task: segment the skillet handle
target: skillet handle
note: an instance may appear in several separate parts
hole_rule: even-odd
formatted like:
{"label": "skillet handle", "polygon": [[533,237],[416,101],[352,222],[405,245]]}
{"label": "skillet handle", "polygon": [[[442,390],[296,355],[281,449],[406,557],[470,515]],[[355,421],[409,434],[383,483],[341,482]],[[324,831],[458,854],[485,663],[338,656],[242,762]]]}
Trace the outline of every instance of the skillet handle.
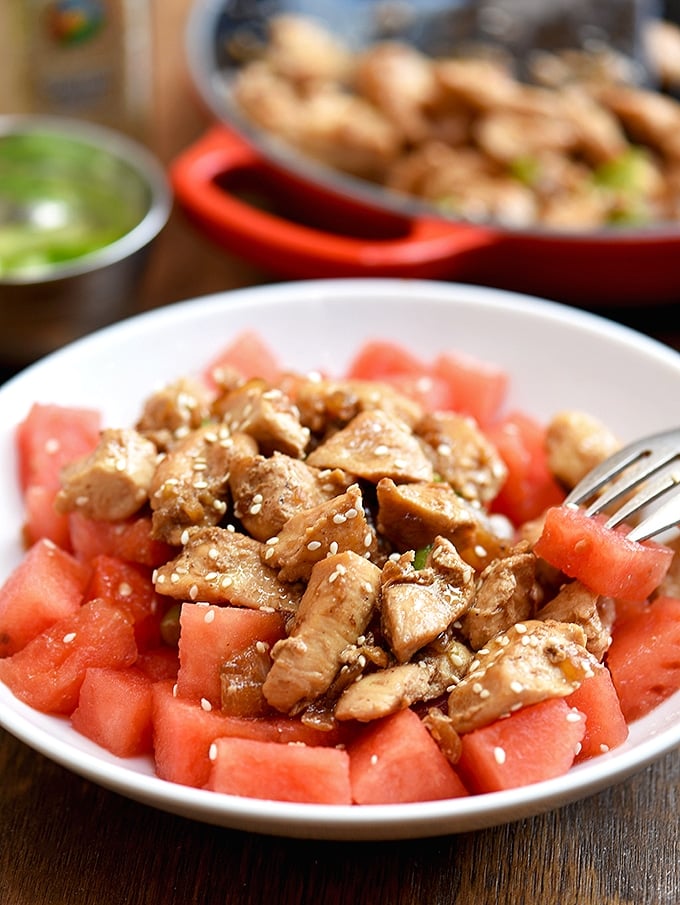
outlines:
{"label": "skillet handle", "polygon": [[[285,176],[289,199],[293,197],[299,210],[323,210],[338,204],[365,233],[364,237],[301,222],[297,213],[290,218],[250,204],[229,188],[242,176],[261,193],[274,172],[257,151],[242,138],[222,125],[216,125],[176,158],[170,166],[169,173],[176,199],[191,219],[219,244],[267,270],[292,278],[359,276],[390,276],[418,278],[467,279],[471,267],[476,270],[477,254],[495,242],[494,232],[476,226],[454,224],[436,218],[418,217],[414,218],[375,209],[301,181],[291,190],[292,176]],[[383,224],[371,232],[371,215]]]}

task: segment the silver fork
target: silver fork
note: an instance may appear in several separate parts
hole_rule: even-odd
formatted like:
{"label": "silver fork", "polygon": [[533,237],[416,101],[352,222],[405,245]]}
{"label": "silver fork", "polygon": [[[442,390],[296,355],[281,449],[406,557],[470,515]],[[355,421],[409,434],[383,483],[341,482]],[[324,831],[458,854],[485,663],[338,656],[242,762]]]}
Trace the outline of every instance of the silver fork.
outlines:
{"label": "silver fork", "polygon": [[675,428],[642,439],[625,446],[588,473],[567,496],[564,504],[585,506],[586,514],[593,515],[604,512],[625,497],[625,502],[607,519],[606,525],[613,528],[650,507],[650,511],[626,534],[629,539],[639,541],[646,540],[680,524],[680,428]]}

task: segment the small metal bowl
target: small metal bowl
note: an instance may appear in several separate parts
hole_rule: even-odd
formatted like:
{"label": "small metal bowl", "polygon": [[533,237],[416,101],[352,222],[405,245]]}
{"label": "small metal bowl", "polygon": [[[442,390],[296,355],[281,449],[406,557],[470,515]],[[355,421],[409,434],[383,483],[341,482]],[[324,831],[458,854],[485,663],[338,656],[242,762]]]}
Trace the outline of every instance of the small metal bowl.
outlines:
{"label": "small metal bowl", "polygon": [[[162,165],[143,146],[112,130],[77,120],[38,115],[0,116],[0,367],[19,368],[77,338],[134,313],[136,291],[152,243],[168,221],[173,199]],[[22,255],[23,236],[27,245]]]}

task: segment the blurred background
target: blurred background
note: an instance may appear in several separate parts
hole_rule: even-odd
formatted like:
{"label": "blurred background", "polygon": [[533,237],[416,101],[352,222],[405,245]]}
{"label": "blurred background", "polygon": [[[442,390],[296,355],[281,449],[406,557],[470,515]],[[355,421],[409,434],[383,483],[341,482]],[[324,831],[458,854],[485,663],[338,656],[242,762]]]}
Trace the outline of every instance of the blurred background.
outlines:
{"label": "blurred background", "polygon": [[[217,118],[191,78],[187,59],[186,28],[193,0],[1,0],[0,5],[0,114],[43,112],[63,114],[101,123],[133,138],[150,151],[167,172],[175,160],[207,131]],[[283,275],[253,262],[233,249],[216,244],[175,205],[168,223],[155,243],[141,282],[135,290],[135,309],[142,310],[217,291],[279,279]],[[506,14],[506,22],[546,5],[557,10],[563,0],[495,0],[493,8]],[[680,21],[680,0],[638,0],[637,9],[672,23]],[[674,34],[663,51],[669,90],[676,93],[680,84],[680,45]],[[269,0],[233,0],[230,7],[240,16],[256,15],[262,21],[282,6]],[[283,6],[310,12],[346,9],[340,3],[298,1]],[[584,4],[584,15],[602,17],[608,4]],[[420,7],[459,8],[470,4],[424,0]],[[344,16],[348,20],[374,4],[352,0],[352,17]],[[381,4],[394,16],[406,3]],[[578,3],[566,3],[565,8],[573,13]],[[0,311],[4,301],[0,285]]]}

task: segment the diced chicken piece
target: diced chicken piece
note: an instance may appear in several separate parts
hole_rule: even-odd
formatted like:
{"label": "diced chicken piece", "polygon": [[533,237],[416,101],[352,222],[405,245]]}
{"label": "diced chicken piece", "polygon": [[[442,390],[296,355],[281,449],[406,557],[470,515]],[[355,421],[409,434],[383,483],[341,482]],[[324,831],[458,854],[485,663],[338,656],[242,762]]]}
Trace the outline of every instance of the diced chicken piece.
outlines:
{"label": "diced chicken piece", "polygon": [[576,149],[592,164],[596,166],[620,156],[629,148],[629,142],[617,118],[608,110],[603,107],[584,91],[572,88],[560,93],[558,107],[560,114],[564,116],[574,130]]}
{"label": "diced chicken piece", "polygon": [[149,496],[152,512],[152,533],[154,538],[177,546],[183,543],[184,530],[219,524],[227,511],[228,481],[231,465],[241,457],[251,456],[258,451],[255,442],[245,434],[231,434],[225,426],[211,423],[191,432],[183,439],[176,442],[157,466],[149,491]]}
{"label": "diced chicken piece", "polygon": [[521,549],[492,562],[481,573],[476,593],[471,605],[462,620],[462,631],[474,650],[481,650],[492,637],[506,630],[513,624],[533,617],[541,598],[541,589],[536,578],[537,559],[533,553]]}
{"label": "diced chicken piece", "polygon": [[146,503],[158,456],[155,445],[133,429],[105,429],[101,434],[97,448],[89,455],[65,467],[61,474],[61,487],[55,499],[55,507],[60,514],[76,511],[91,519],[101,521],[116,521],[125,519],[133,515]]}
{"label": "diced chicken piece", "polygon": [[233,94],[234,100],[244,114],[259,127],[271,131],[285,141],[298,146],[303,142],[304,109],[297,91],[293,85],[281,78],[265,60],[256,60],[241,68],[236,74],[233,85]]}
{"label": "diced chicken piece", "polygon": [[269,565],[278,570],[279,578],[284,581],[307,579],[316,563],[328,555],[349,551],[366,558],[373,558],[378,551],[376,533],[367,522],[361,490],[357,484],[352,484],[346,492],[316,506],[299,512],[288,519],[277,535],[266,546],[265,558]]}
{"label": "diced chicken piece", "polygon": [[676,89],[680,83],[680,28],[676,22],[655,18],[646,23],[643,36],[644,46],[653,71],[658,77],[663,87],[667,89]]}
{"label": "diced chicken piece", "polygon": [[545,150],[563,152],[567,152],[575,146],[577,139],[577,131],[571,123],[553,110],[552,114],[538,115],[532,112],[526,113],[499,108],[490,110],[478,119],[473,128],[474,139],[480,148],[492,159],[503,164],[512,165],[515,161],[533,157]]}
{"label": "diced chicken piece", "polygon": [[546,449],[549,468],[553,474],[567,489],[571,489],[594,468],[619,449],[621,444],[617,437],[598,419],[591,415],[580,411],[564,410],[553,416],[546,429]]}
{"label": "diced chicken piece", "polygon": [[517,624],[491,639],[483,651],[479,651],[469,670],[459,684],[452,689],[448,701],[448,713],[457,732],[464,733],[479,728],[524,707],[548,699],[568,696],[601,665],[587,650],[585,633],[579,626],[551,621],[532,621]]}
{"label": "diced chicken piece", "polygon": [[364,722],[381,718],[416,703],[432,700],[440,697],[461,679],[472,659],[472,654],[459,642],[454,642],[440,652],[427,651],[425,656],[416,662],[405,663],[365,674],[345,689],[335,706],[335,716],[339,721],[353,719]]}
{"label": "diced chicken piece", "polygon": [[410,45],[396,41],[382,41],[369,46],[357,57],[354,78],[354,86],[359,93],[370,101],[388,117],[407,141],[415,143],[424,139],[429,131],[427,112],[436,101],[439,91],[439,85],[430,59]]}
{"label": "diced chicken piece", "polygon": [[380,569],[352,551],[326,557],[315,565],[297,611],[289,637],[277,642],[272,649],[273,664],[263,686],[265,696],[270,705],[283,712],[295,712],[327,691],[342,665],[343,651],[351,645],[355,645],[367,628],[375,608],[380,584]]}
{"label": "diced chicken piece", "polygon": [[345,426],[360,412],[378,409],[390,416],[398,418],[412,428],[420,421],[423,411],[420,405],[387,385],[372,381],[309,379],[296,384],[295,400],[300,412],[300,419],[317,437]]}
{"label": "diced chicken piece", "polygon": [[434,62],[434,70],[442,91],[450,102],[461,102],[477,110],[482,110],[507,107],[516,103],[521,92],[519,84],[507,67],[489,59],[453,59],[449,58]]}
{"label": "diced chicken piece", "polygon": [[293,612],[299,603],[300,591],[298,587],[279,581],[275,571],[263,562],[264,545],[240,533],[217,527],[204,527],[193,532],[177,557],[157,569],[154,574],[154,586],[158,593],[180,600],[218,604],[224,603],[267,611]]}
{"label": "diced chicken piece", "polygon": [[536,618],[540,620],[550,620],[578,625],[584,630],[586,637],[586,648],[598,661],[602,660],[611,643],[612,614],[606,608],[599,605],[600,597],[579,581],[573,581],[564,585],[555,597],[538,611]]}
{"label": "diced chicken piece", "polygon": [[382,477],[389,477],[396,481],[429,481],[433,479],[433,469],[419,441],[404,422],[388,415],[379,410],[359,412],[347,426],[334,434],[309,454],[306,461],[310,465],[322,468],[339,468],[366,480],[377,483]]}
{"label": "diced chicken piece", "polygon": [[466,186],[471,182],[477,183],[482,179],[498,174],[501,170],[479,150],[469,146],[452,146],[440,140],[431,140],[417,147],[412,151],[400,157],[386,173],[385,182],[387,186],[397,191],[427,198],[434,201],[439,201],[449,196],[464,192]]}
{"label": "diced chicken piece", "polygon": [[240,459],[232,465],[229,478],[235,517],[239,519],[247,532],[260,541],[265,541],[276,536],[288,520],[302,510],[311,509],[346,491],[353,479],[340,470],[321,470],[310,467],[303,461],[275,451],[270,458],[261,455]]}
{"label": "diced chicken piece", "polygon": [[329,30],[316,21],[304,16],[289,14],[281,14],[272,17],[269,23],[269,39],[265,54],[266,60],[275,72],[295,84],[305,85],[311,82],[342,81],[348,77],[353,66],[350,51]]}
{"label": "diced chicken piece", "polygon": [[389,561],[383,566],[381,594],[381,623],[383,631],[398,662],[404,662],[436,638],[465,613],[472,601],[475,589],[475,570],[462,560],[452,544],[443,538],[437,538],[423,569],[415,569],[412,564],[413,554],[405,554],[396,561]]}
{"label": "diced chicken piece", "polygon": [[431,544],[438,535],[446,538],[457,546],[469,546],[473,544],[479,519],[469,503],[463,499],[447,484],[440,482],[425,482],[397,484],[390,478],[384,478],[377,483],[378,512],[377,519],[377,530],[391,541],[399,551],[418,550]]}
{"label": "diced chicken piece", "polygon": [[650,146],[669,158],[676,160],[680,157],[680,104],[672,98],[659,93],[622,85],[611,85],[600,88],[596,95],[598,101],[615,114],[631,137],[633,141]]}
{"label": "diced chicken piece", "polygon": [[341,721],[353,719],[363,722],[378,719],[406,708],[415,702],[427,699],[433,667],[423,661],[422,665],[415,662],[403,664],[366,674],[347,687],[336,704],[334,717]]}
{"label": "diced chicken piece", "polygon": [[200,381],[187,377],[170,384],[148,397],[143,406],[142,412],[136,425],[136,429],[155,443],[159,450],[164,450],[170,447],[176,440],[181,439],[190,431],[199,427],[210,418],[210,395],[206,386]]}
{"label": "diced chicken piece", "polygon": [[254,379],[219,397],[213,404],[213,409],[232,433],[240,432],[248,434],[257,442],[259,450],[263,455],[271,455],[275,450],[297,458],[302,457],[310,438],[310,431],[300,423],[298,409],[279,388],[270,388],[263,380]]}
{"label": "diced chicken piece", "polygon": [[507,476],[507,465],[473,419],[451,412],[426,413],[415,428],[416,434],[421,437],[432,451],[434,471],[459,494],[466,499],[486,504],[496,497]]}
{"label": "diced chicken piece", "polygon": [[449,762],[455,765],[460,759],[462,751],[462,741],[460,736],[453,727],[453,724],[449,716],[436,707],[431,707],[423,717],[423,722],[437,743]]}

